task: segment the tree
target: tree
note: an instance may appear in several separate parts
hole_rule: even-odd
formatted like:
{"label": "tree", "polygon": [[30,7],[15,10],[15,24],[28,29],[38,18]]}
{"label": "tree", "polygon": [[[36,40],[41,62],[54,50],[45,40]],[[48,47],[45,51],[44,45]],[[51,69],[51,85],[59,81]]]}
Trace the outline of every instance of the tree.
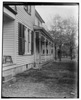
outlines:
{"label": "tree", "polygon": [[77,31],[78,27],[77,29],[78,26],[74,18],[72,17],[67,19],[66,19],[62,22],[64,22],[64,28],[66,36],[66,41],[64,42],[68,44],[69,52],[69,54],[71,58],[72,61],[72,57],[74,54],[74,50],[76,46],[76,42],[75,41],[77,37],[76,35]]}
{"label": "tree", "polygon": [[58,15],[56,15],[53,20],[53,25],[51,25],[53,37],[54,37],[54,42],[55,46],[54,44],[55,48],[55,61],[56,59],[56,53],[58,47],[61,51],[61,49],[64,39],[63,30],[64,32],[63,27],[64,29],[63,24],[63,19]]}
{"label": "tree", "polygon": [[51,26],[51,33],[53,34],[55,47],[55,61],[56,59],[56,55],[57,47],[62,51],[65,46],[67,49],[67,46],[69,50],[67,54],[69,54],[72,60],[72,58],[73,50],[75,46],[75,40],[77,28],[77,25],[74,19],[75,18],[70,18],[64,19],[62,18],[58,15],[57,15],[53,18],[53,22]]}

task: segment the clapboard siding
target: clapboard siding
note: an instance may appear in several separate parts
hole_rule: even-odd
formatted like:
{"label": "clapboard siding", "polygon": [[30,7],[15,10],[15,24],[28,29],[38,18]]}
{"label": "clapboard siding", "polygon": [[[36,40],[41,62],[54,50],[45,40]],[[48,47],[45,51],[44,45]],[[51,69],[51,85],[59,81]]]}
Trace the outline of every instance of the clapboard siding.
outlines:
{"label": "clapboard siding", "polygon": [[34,61],[34,55],[18,55],[18,22],[22,23],[24,25],[32,30],[33,30],[33,27],[35,19],[35,10],[33,5],[32,8],[32,12],[31,16],[26,13],[28,12],[25,11],[23,6],[20,7],[19,5],[17,8],[18,15],[17,13],[16,18],[16,33],[15,38],[16,44],[15,48],[16,46],[16,63],[19,64],[23,65],[26,64],[33,63]]}
{"label": "clapboard siding", "polygon": [[24,9],[24,6],[19,6],[18,5],[17,10],[18,13],[16,17],[18,21],[20,21],[31,28],[33,28],[33,26],[35,22],[35,11],[34,6],[30,6],[32,7],[31,14],[30,16]]}
{"label": "clapboard siding", "polygon": [[7,18],[4,22],[3,29],[3,55],[8,55],[12,56],[13,61],[14,59],[14,21],[10,19],[7,20]]}

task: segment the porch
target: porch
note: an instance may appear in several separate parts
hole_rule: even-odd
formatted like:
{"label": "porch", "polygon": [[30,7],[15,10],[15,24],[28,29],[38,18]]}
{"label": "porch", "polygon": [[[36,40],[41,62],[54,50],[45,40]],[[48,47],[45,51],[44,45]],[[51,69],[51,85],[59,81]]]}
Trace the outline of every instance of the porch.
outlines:
{"label": "porch", "polygon": [[34,48],[35,46],[34,50],[35,48],[34,52],[35,56],[35,62],[37,65],[37,66],[44,63],[45,62],[54,58],[54,44],[52,38],[51,39],[50,35],[48,35],[47,31],[45,29],[35,26],[34,29],[34,33],[35,43]]}
{"label": "porch", "polygon": [[14,46],[15,36],[15,15],[18,13],[10,7],[6,5],[6,7],[4,4],[3,13],[3,55],[2,53],[3,58],[2,61],[3,67],[10,65],[13,65],[15,62],[15,50]]}

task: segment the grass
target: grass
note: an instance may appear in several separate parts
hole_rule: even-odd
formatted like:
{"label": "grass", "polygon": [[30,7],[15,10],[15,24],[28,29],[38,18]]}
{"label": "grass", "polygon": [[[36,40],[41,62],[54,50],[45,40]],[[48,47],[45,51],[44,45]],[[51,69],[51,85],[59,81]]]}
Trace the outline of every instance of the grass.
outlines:
{"label": "grass", "polygon": [[[11,94],[11,97],[13,95],[16,96],[14,93],[15,91],[17,91],[17,89],[16,88],[18,88],[18,90],[21,90],[22,87],[22,94],[21,94],[21,91],[18,91],[19,92],[18,95],[22,97],[24,94],[26,97],[29,97],[30,96],[30,97],[55,97],[55,98],[74,98],[77,97],[77,66],[75,62],[50,62],[50,63],[48,63],[47,65],[44,65],[44,66],[43,65],[41,69],[31,69],[32,70],[26,71],[24,73],[19,74],[16,77],[17,78],[17,81],[15,83],[13,83],[14,85],[11,87],[9,88],[5,86],[3,87],[4,91],[3,91],[3,95],[5,95],[7,90],[7,96]],[[30,92],[29,92],[31,95],[28,95],[26,94],[28,92],[29,89]],[[23,92],[25,90],[26,92]],[[19,93],[20,93],[21,95],[19,95]],[[27,88],[27,90],[25,90]],[[73,94],[71,94],[72,92]],[[8,93],[8,92],[10,92]],[[15,87],[15,88],[14,88]],[[33,93],[33,94],[32,94]]]}

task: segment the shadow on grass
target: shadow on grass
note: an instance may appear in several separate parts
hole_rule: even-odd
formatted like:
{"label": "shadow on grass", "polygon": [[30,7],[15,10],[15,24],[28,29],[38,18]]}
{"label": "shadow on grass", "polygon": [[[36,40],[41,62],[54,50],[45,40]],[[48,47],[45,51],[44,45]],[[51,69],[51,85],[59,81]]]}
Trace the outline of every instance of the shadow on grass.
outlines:
{"label": "shadow on grass", "polygon": [[76,79],[75,80],[76,76],[75,74],[76,70],[76,63],[74,62],[59,62],[57,63],[53,62],[53,63],[46,65],[39,70],[40,69],[35,70],[31,69],[30,71],[26,71],[23,73],[17,75],[16,77],[19,79],[23,78],[25,80],[29,78],[32,79],[29,81],[36,82],[45,82],[43,83],[49,82],[47,83],[52,82],[53,82],[54,85],[54,82],[57,82],[57,84],[74,84]]}

